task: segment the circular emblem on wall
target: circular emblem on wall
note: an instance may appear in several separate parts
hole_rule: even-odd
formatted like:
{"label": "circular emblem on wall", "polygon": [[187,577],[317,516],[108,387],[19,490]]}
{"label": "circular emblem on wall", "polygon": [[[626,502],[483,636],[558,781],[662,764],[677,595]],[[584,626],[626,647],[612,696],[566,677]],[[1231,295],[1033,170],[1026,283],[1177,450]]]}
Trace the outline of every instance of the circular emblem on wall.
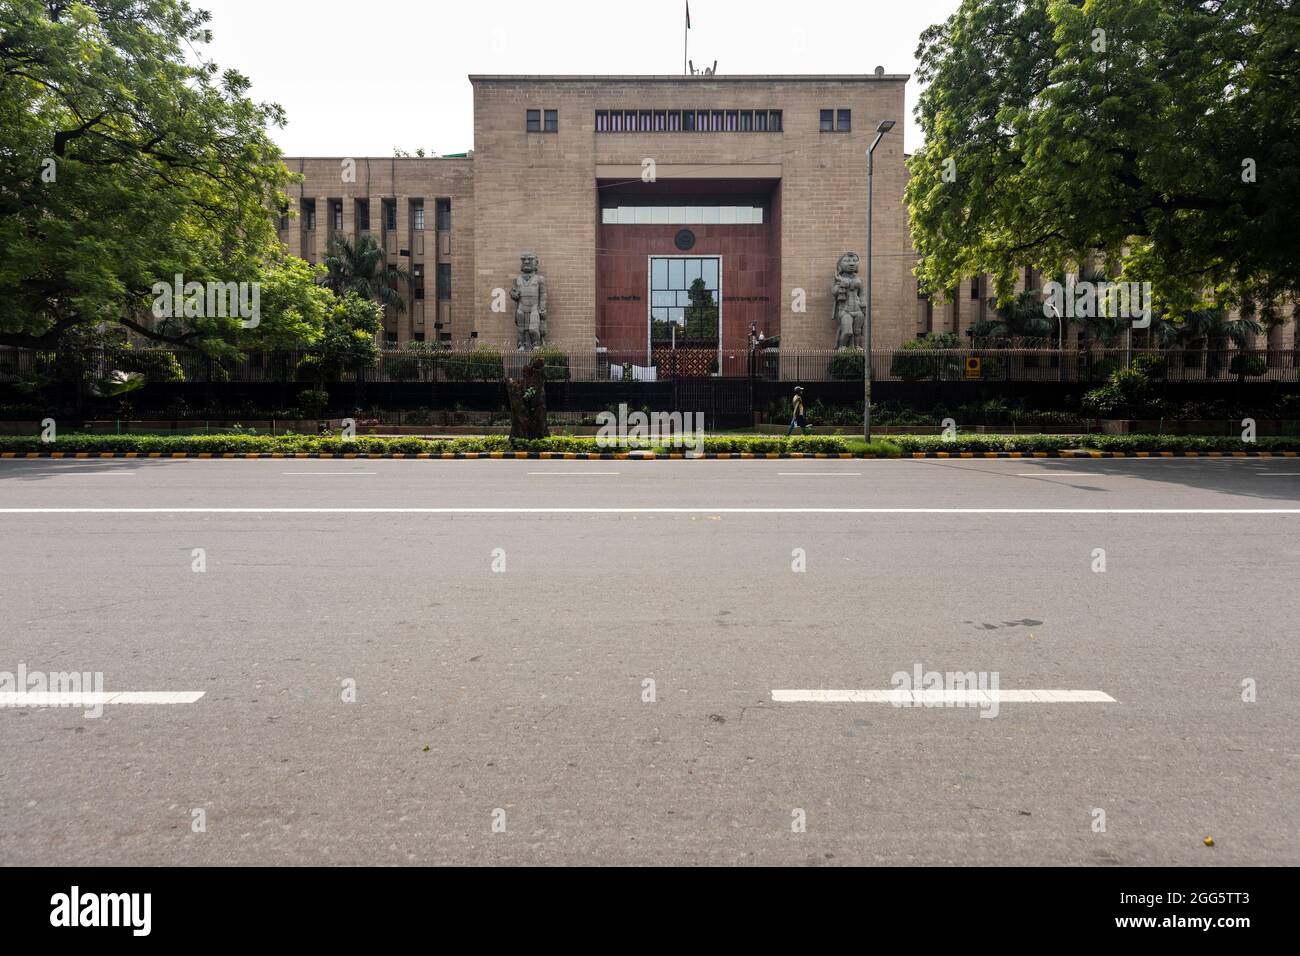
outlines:
{"label": "circular emblem on wall", "polygon": [[695,235],[690,229],[681,229],[676,233],[675,240],[676,248],[682,251],[688,251],[692,249],[697,241]]}

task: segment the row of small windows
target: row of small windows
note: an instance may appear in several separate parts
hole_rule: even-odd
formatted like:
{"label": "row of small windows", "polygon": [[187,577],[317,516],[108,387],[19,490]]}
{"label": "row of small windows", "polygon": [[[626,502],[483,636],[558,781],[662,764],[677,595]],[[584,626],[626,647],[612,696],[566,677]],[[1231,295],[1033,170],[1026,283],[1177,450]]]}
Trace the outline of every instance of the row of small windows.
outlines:
{"label": "row of small windows", "polygon": [[762,224],[764,220],[764,208],[760,206],[619,206],[602,208],[602,224],[684,224]]}
{"label": "row of small windows", "polygon": [[558,111],[551,109],[541,110],[529,108],[526,112],[526,128],[528,133],[558,133]]}
{"label": "row of small windows", "polygon": [[[436,199],[435,204],[435,227],[437,231],[451,231],[451,199]],[[382,214],[383,228],[388,231],[397,231],[397,200],[385,198],[382,202]],[[358,231],[368,231],[370,227],[370,200],[359,199],[355,201],[356,227]],[[425,204],[423,199],[411,201],[410,207],[413,231],[424,231],[426,227]],[[328,205],[332,231],[342,231],[344,227],[343,212],[343,200],[331,200]],[[316,200],[304,200],[302,204],[302,216],[303,228],[309,231],[316,230]],[[279,229],[283,231],[288,229],[289,221],[287,210],[280,210]]]}
{"label": "row of small windows", "polygon": [[595,114],[595,129],[596,133],[621,132],[781,132],[783,120],[781,110],[598,110]]}

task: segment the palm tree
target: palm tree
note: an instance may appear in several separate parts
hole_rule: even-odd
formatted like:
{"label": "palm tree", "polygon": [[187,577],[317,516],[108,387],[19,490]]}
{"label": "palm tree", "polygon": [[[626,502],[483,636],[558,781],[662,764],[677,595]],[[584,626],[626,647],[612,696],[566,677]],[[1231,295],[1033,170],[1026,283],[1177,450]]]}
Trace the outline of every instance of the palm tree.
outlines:
{"label": "palm tree", "polygon": [[379,302],[400,312],[405,310],[405,298],[398,288],[399,284],[411,285],[410,272],[387,263],[385,252],[371,234],[362,234],[354,243],[344,235],[336,235],[330,239],[323,263],[328,271],[319,281],[340,297],[350,290],[366,299]]}
{"label": "palm tree", "polygon": [[994,310],[994,316],[971,326],[972,337],[976,339],[1002,339],[1006,340],[1053,337],[1057,327],[1056,319],[1049,316],[1044,308],[1041,288],[1021,292],[1010,302],[1004,305],[998,305],[996,299],[990,299],[989,304]]}
{"label": "palm tree", "polygon": [[1208,377],[1214,377],[1222,366],[1221,353],[1227,349],[1230,343],[1238,349],[1245,349],[1250,343],[1251,337],[1263,331],[1264,326],[1252,316],[1244,315],[1236,319],[1228,319],[1226,310],[1221,307],[1207,307],[1186,311],[1179,319],[1172,319],[1163,312],[1154,317],[1150,331],[1151,339],[1163,348],[1180,347],[1184,350],[1184,361],[1199,366],[1202,360],[1200,353],[1206,353],[1207,365],[1206,372]]}

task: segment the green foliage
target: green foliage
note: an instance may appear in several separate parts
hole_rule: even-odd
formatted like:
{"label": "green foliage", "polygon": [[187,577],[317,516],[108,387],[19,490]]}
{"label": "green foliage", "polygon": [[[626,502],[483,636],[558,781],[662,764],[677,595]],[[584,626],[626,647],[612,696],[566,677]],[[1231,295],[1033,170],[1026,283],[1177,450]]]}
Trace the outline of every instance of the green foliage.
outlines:
{"label": "green foliage", "polygon": [[895,353],[891,365],[891,374],[905,381],[919,381],[929,379],[958,379],[964,376],[964,359],[949,351],[961,348],[960,338],[952,333],[938,333],[904,343]]}
{"label": "green foliage", "polygon": [[[43,444],[38,436],[0,436],[0,452],[120,453],[257,454],[428,454],[530,451],[596,453],[609,451],[591,438],[557,436],[542,440],[513,442],[504,435],[434,440],[410,436],[381,437],[365,436],[346,441],[336,436],[223,434],[219,435],[100,435],[61,433],[55,443]],[[995,435],[960,435],[950,441],[938,436],[894,436],[866,445],[860,438],[831,436],[710,436],[705,439],[704,452],[761,455],[785,452],[808,454],[871,454],[883,458],[922,452],[972,453],[1016,451],[1026,453],[1081,449],[1126,453],[1165,451],[1229,452],[1238,451],[1300,451],[1300,437],[1261,437],[1252,445],[1233,437],[1154,435],[1101,436]]]}
{"label": "green foliage", "polygon": [[500,381],[504,378],[503,359],[499,351],[488,346],[480,346],[474,350],[449,354],[444,361],[448,378],[455,381]]}
{"label": "green foliage", "polygon": [[1259,376],[1266,374],[1268,370],[1268,363],[1265,355],[1252,352],[1240,352],[1233,355],[1229,365],[1229,372],[1241,378]]}
{"label": "green foliage", "polygon": [[1162,355],[1150,353],[1143,353],[1134,357],[1131,363],[1131,368],[1142,375],[1151,380],[1161,380],[1165,378],[1168,364],[1166,357]]}
{"label": "green foliage", "polygon": [[319,358],[318,369],[320,376],[319,381],[337,381],[345,374],[375,366],[379,356],[376,337],[382,325],[383,309],[378,303],[364,299],[351,290],[333,303],[325,318],[323,335],[314,349]]}
{"label": "green foliage", "polygon": [[329,393],[322,389],[308,389],[298,393],[297,400],[299,405],[311,418],[323,413],[329,406]]}
{"label": "green foliage", "polygon": [[363,233],[354,241],[341,234],[331,237],[324,261],[325,274],[319,278],[320,283],[340,297],[351,291],[364,299],[392,307],[398,312],[405,311],[405,298],[399,287],[410,286],[412,281],[410,273],[388,263],[386,253],[371,233]]}
{"label": "green foliage", "polygon": [[862,349],[846,348],[836,352],[828,364],[828,374],[831,379],[845,381],[862,381],[865,373],[864,360],[864,353]]}
{"label": "green foliage", "polygon": [[296,257],[281,255],[272,260],[260,273],[260,321],[254,328],[241,330],[237,339],[240,349],[266,351],[306,349],[315,346],[322,338],[327,318],[336,301],[328,290],[317,284],[322,269]]}
{"label": "green foliage", "polygon": [[1081,403],[1083,411],[1091,417],[1102,418],[1136,418],[1149,416],[1156,410],[1155,401],[1148,376],[1141,370],[1135,367],[1128,369],[1119,369],[1112,373],[1106,385],[1085,393]]}
{"label": "green foliage", "polygon": [[568,381],[570,376],[569,355],[552,346],[537,349],[532,353],[534,357],[541,357],[544,361],[544,376],[547,381]]}
{"label": "green foliage", "polygon": [[[139,329],[155,298],[154,285],[182,275],[185,282],[252,282],[280,248],[271,213],[291,178],[267,130],[285,124],[281,108],[248,99],[249,79],[202,59],[209,15],[178,0],[85,0],[75,3],[9,0],[0,5],[0,333],[0,344],[51,348],[70,328],[108,322]],[[236,316],[170,320],[151,333],[172,342],[219,353],[231,349],[240,327]]]}
{"label": "green foliage", "polygon": [[918,50],[919,118],[925,144],[911,155],[906,193],[920,277],[930,288],[950,288],[969,275],[991,273],[1002,301],[1009,299],[1018,270],[1031,264],[1050,274],[1069,271],[1091,249],[1117,261],[1125,249],[1124,277],[1152,281],[1156,297],[1178,315],[1199,305],[1207,288],[1222,303],[1244,294],[1266,302],[1300,287],[1300,189],[1300,153],[1294,148],[1300,123],[1300,81],[1293,65],[1300,42],[1300,23],[1289,3],[1272,0],[1219,0],[1207,4],[1174,0],[963,0],[950,19],[923,32]]}

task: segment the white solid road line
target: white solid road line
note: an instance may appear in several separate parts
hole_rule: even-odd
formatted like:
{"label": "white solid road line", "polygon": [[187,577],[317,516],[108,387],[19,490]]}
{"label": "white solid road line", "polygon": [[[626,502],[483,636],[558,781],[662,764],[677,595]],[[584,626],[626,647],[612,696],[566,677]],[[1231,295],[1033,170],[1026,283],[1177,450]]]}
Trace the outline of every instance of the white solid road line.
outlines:
{"label": "white solid road line", "polygon": [[327,471],[323,472],[281,472],[281,476],[348,476],[359,475],[363,476],[370,475],[377,475],[377,472],[337,471]]}
{"label": "white solid road line", "polygon": [[783,472],[778,474],[779,476],[796,477],[841,477],[862,476],[861,472]]}
{"label": "white solid road line", "polygon": [[43,707],[69,707],[130,704],[159,705],[196,703],[207,692],[186,692],[84,692],[70,693],[48,692],[0,692],[0,708]]}
{"label": "white solid road line", "polygon": [[21,507],[0,509],[2,515],[70,514],[397,514],[426,515],[595,514],[817,514],[840,515],[1117,515],[1136,516],[1159,515],[1218,515],[1231,516],[1300,515],[1299,508],[902,508],[765,507],[447,507],[203,507]]}
{"label": "white solid road line", "polygon": [[774,702],[801,703],[853,703],[938,704],[971,705],[997,703],[1116,703],[1115,699],[1103,692],[1094,690],[1066,690],[1044,689],[1018,690],[911,690],[899,688],[884,690],[771,690],[771,697]]}

